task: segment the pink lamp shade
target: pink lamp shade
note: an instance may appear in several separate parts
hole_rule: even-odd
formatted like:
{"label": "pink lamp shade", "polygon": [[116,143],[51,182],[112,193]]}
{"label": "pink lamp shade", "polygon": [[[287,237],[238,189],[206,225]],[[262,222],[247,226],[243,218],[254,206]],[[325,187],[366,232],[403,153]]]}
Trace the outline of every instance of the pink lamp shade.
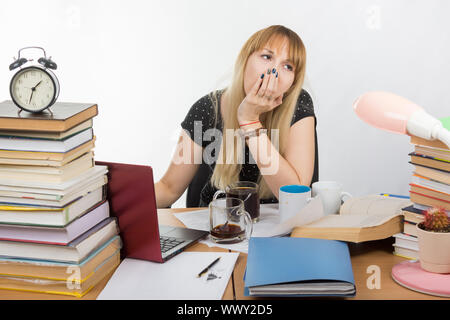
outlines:
{"label": "pink lamp shade", "polygon": [[403,134],[407,134],[407,123],[413,113],[417,111],[423,111],[423,108],[403,97],[387,92],[368,92],[359,97],[354,103],[353,106],[354,110],[358,116],[360,118],[371,125],[375,127],[395,133]]}
{"label": "pink lamp shade", "polygon": [[450,149],[450,131],[444,128],[441,122],[429,114],[421,107],[407,99],[389,92],[373,91],[364,94],[357,98],[353,104],[354,111],[361,119],[373,126],[390,132],[402,134],[414,135],[424,139],[431,140],[439,139],[446,144]]}

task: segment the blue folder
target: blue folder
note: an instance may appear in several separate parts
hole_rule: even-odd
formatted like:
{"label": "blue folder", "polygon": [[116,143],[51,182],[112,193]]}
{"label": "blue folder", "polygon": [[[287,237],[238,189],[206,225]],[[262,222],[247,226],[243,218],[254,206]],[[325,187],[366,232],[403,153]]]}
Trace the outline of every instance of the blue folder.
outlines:
{"label": "blue folder", "polygon": [[[244,292],[245,296],[283,296],[294,297],[299,296],[303,297],[310,296],[334,296],[351,297],[356,294],[356,290],[348,245],[344,242],[331,240],[302,238],[272,238],[252,237],[249,242],[247,266],[244,278],[245,285]],[[269,285],[282,285],[282,289],[272,289]],[[270,293],[250,293],[261,289]],[[325,290],[330,287],[341,286],[338,290],[333,289]],[[313,291],[309,288],[304,287],[313,287]],[[297,286],[301,288],[296,290]]]}

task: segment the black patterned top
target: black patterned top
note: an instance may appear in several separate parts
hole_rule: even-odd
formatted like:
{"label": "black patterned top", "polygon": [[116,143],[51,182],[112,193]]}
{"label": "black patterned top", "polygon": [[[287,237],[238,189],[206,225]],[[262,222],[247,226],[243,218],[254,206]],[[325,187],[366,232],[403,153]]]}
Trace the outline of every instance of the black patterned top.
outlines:
{"label": "black patterned top", "polygon": [[[208,129],[216,129],[223,133],[223,122],[220,110],[220,100],[223,90],[217,91],[218,113],[218,118],[215,125],[215,115],[214,104],[209,93],[193,104],[181,125],[188,133],[193,141],[205,149],[212,143],[216,143],[214,137]],[[201,193],[198,204],[196,204],[197,200],[193,201],[189,204],[189,198],[187,207],[194,206],[204,207],[208,205],[217,190],[209,181],[215,166],[215,161],[218,155],[215,155],[214,148],[210,148],[210,153],[213,159],[205,162],[205,157],[203,157],[203,163],[202,178],[196,177],[192,180],[201,181],[202,186],[195,188],[191,182],[190,189],[194,189],[190,196],[188,191],[188,197],[198,198],[197,192]],[[292,118],[291,125],[304,118],[310,116],[314,117],[316,127],[317,121],[314,112],[313,102],[308,92],[303,89],[298,99],[297,105]],[[260,172],[258,167],[252,157],[247,145],[245,145],[245,162],[242,166],[240,174],[240,181],[248,181],[257,182]],[[267,199],[260,199],[260,203],[278,203],[277,199],[274,197]],[[316,136],[316,160],[315,171],[318,171],[317,160],[317,133]],[[315,172],[312,183],[318,180],[318,172]],[[220,145],[217,150],[220,150]],[[209,172],[207,176],[206,172]]]}

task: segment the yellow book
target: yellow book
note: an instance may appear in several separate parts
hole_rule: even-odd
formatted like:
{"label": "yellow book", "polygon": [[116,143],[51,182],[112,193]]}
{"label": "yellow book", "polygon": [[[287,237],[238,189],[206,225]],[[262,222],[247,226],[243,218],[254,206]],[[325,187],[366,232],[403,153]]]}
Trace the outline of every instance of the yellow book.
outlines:
{"label": "yellow book", "polygon": [[415,153],[424,155],[429,156],[435,158],[439,160],[443,160],[450,161],[450,150],[447,150],[416,145],[415,148]]}
{"label": "yellow book", "polygon": [[[79,282],[85,282],[87,278],[91,277],[103,262],[114,257],[120,250],[123,245],[119,236],[116,236],[109,240],[84,260],[78,264],[66,263],[62,263],[40,260],[26,260],[0,257],[0,276],[5,277],[14,277],[61,281],[67,281],[69,277]],[[68,273],[67,270],[76,270],[77,272]]]}
{"label": "yellow book", "polygon": [[37,207],[28,206],[19,206],[15,207],[11,206],[4,206],[0,207],[0,224],[40,226],[57,227],[64,227],[77,218],[88,212],[101,203],[106,199],[106,186],[101,186],[63,207],[59,208],[41,206]]}
{"label": "yellow book", "polygon": [[79,279],[77,269],[67,269],[73,272],[66,280],[55,280],[36,278],[12,276],[0,276],[0,289],[46,293],[53,294],[68,295],[78,297],[82,297],[86,294],[98,283],[117,268],[120,263],[120,252],[117,252],[102,263],[98,267],[94,272],[84,279]]}
{"label": "yellow book", "polygon": [[89,152],[76,159],[60,167],[32,166],[4,165],[0,166],[0,175],[2,179],[8,180],[31,181],[62,183],[86,171],[94,166],[93,152]]}
{"label": "yellow book", "polygon": [[418,256],[418,252],[415,252],[411,250],[405,248],[395,247],[393,254],[397,256],[411,260],[415,260],[419,258]]}

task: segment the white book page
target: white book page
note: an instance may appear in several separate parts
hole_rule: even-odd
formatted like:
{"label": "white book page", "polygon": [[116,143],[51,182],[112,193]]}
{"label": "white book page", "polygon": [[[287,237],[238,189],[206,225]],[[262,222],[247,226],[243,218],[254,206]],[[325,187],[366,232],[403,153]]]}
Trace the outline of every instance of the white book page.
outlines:
{"label": "white book page", "polygon": [[334,215],[329,215],[319,220],[307,225],[308,227],[327,228],[359,228],[379,226],[396,216],[401,215],[401,209],[412,204],[409,199],[405,199],[378,195],[369,195],[369,196],[350,198],[341,207],[340,214]]}

